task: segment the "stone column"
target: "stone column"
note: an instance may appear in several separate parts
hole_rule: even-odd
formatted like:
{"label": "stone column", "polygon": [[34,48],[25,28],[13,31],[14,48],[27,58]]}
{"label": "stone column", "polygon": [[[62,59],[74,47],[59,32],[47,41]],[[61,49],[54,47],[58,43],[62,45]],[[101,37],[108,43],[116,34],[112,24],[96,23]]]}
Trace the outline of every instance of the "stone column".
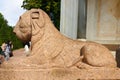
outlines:
{"label": "stone column", "polygon": [[93,42],[96,38],[96,35],[97,31],[96,33],[97,29],[96,27],[97,23],[97,18],[96,20],[97,16],[96,18],[97,15],[96,14],[97,10],[96,12],[97,6],[97,0],[88,0],[87,7],[87,25],[86,34],[86,38],[89,40],[93,40]]}
{"label": "stone column", "polygon": [[75,39],[77,38],[77,28],[78,24],[77,26],[78,22],[78,0],[61,0],[61,13],[60,28],[60,32],[70,38]]}

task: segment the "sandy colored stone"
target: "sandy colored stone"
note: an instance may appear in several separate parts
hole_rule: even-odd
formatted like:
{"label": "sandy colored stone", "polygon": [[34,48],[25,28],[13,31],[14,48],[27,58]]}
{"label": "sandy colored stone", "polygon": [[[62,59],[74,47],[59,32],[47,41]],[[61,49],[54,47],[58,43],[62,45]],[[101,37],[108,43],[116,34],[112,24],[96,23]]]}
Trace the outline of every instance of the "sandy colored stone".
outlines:
{"label": "sandy colored stone", "polygon": [[61,68],[57,69],[59,68],[49,69],[35,69],[31,68],[33,69],[8,69],[10,70],[6,69],[8,70],[4,69],[0,69],[0,80],[117,80],[117,79],[119,80],[120,78],[120,70],[118,69],[106,69],[102,68],[98,69],[78,69],[80,70],[76,69],[78,70],[74,69],[59,69]]}
{"label": "sandy colored stone", "polygon": [[[1,66],[0,74],[0,78],[3,80],[1,75],[7,74],[7,76],[5,80],[74,80],[87,79],[91,79],[90,76],[94,79],[103,79],[109,76],[107,79],[116,78],[118,77],[119,70],[116,66],[116,62],[114,58],[108,49],[102,45],[94,42],[80,41],[70,39],[61,34],[55,27],[51,21],[49,17],[43,10],[39,9],[32,9],[28,11],[27,11],[21,16],[17,24],[14,29],[14,33],[16,33],[17,37],[20,39],[24,42],[32,41],[31,42],[31,52],[29,56],[13,57],[10,61],[6,62],[4,62]],[[115,73],[114,76],[110,76],[114,73]],[[21,76],[21,79],[16,76]],[[53,71],[56,70],[56,67],[58,71]],[[60,77],[63,76],[65,77]]]}
{"label": "sandy colored stone", "polygon": [[31,53],[30,55],[25,62],[31,64],[36,64],[41,65],[46,64],[52,66],[50,65],[61,67],[69,67],[76,66],[80,67],[81,62],[85,63],[85,67],[91,66],[96,67],[116,67],[116,62],[114,58],[111,54],[109,50],[100,44],[92,42],[86,42],[73,40],[66,37],[61,34],[55,27],[48,16],[45,12],[39,9],[31,9],[33,10],[26,11],[20,18],[15,28],[14,27],[14,31],[18,37],[20,39],[25,42],[27,41],[31,41]]}

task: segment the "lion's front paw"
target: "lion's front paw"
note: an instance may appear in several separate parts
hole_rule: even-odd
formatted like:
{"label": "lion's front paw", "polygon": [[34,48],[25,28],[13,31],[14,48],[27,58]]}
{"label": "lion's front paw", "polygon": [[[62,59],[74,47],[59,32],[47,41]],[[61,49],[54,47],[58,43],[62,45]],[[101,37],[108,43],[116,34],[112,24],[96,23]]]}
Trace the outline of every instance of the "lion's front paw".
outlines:
{"label": "lion's front paw", "polygon": [[90,69],[94,68],[94,67],[82,62],[80,62],[75,65],[75,66],[80,69]]}

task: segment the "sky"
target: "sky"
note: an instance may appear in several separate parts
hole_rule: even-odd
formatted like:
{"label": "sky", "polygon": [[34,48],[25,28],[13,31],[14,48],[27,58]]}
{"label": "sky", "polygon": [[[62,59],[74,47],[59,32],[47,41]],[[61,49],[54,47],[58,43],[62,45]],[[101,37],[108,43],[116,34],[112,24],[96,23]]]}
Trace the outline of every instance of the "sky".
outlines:
{"label": "sky", "polygon": [[18,20],[19,20],[19,16],[23,14],[25,11],[22,7],[21,9],[21,7],[23,0],[1,0],[0,3],[0,13],[2,13],[2,14],[7,21],[8,21],[8,25],[13,26],[15,26]]}

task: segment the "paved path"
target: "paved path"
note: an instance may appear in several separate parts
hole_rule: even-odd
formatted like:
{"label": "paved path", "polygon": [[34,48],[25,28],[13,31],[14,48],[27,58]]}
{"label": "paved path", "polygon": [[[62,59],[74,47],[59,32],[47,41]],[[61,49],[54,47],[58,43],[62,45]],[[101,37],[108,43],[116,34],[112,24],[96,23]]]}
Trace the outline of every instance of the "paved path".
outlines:
{"label": "paved path", "polygon": [[18,57],[25,54],[24,52],[24,48],[22,48],[20,49],[14,50],[13,53],[14,56],[18,56]]}

